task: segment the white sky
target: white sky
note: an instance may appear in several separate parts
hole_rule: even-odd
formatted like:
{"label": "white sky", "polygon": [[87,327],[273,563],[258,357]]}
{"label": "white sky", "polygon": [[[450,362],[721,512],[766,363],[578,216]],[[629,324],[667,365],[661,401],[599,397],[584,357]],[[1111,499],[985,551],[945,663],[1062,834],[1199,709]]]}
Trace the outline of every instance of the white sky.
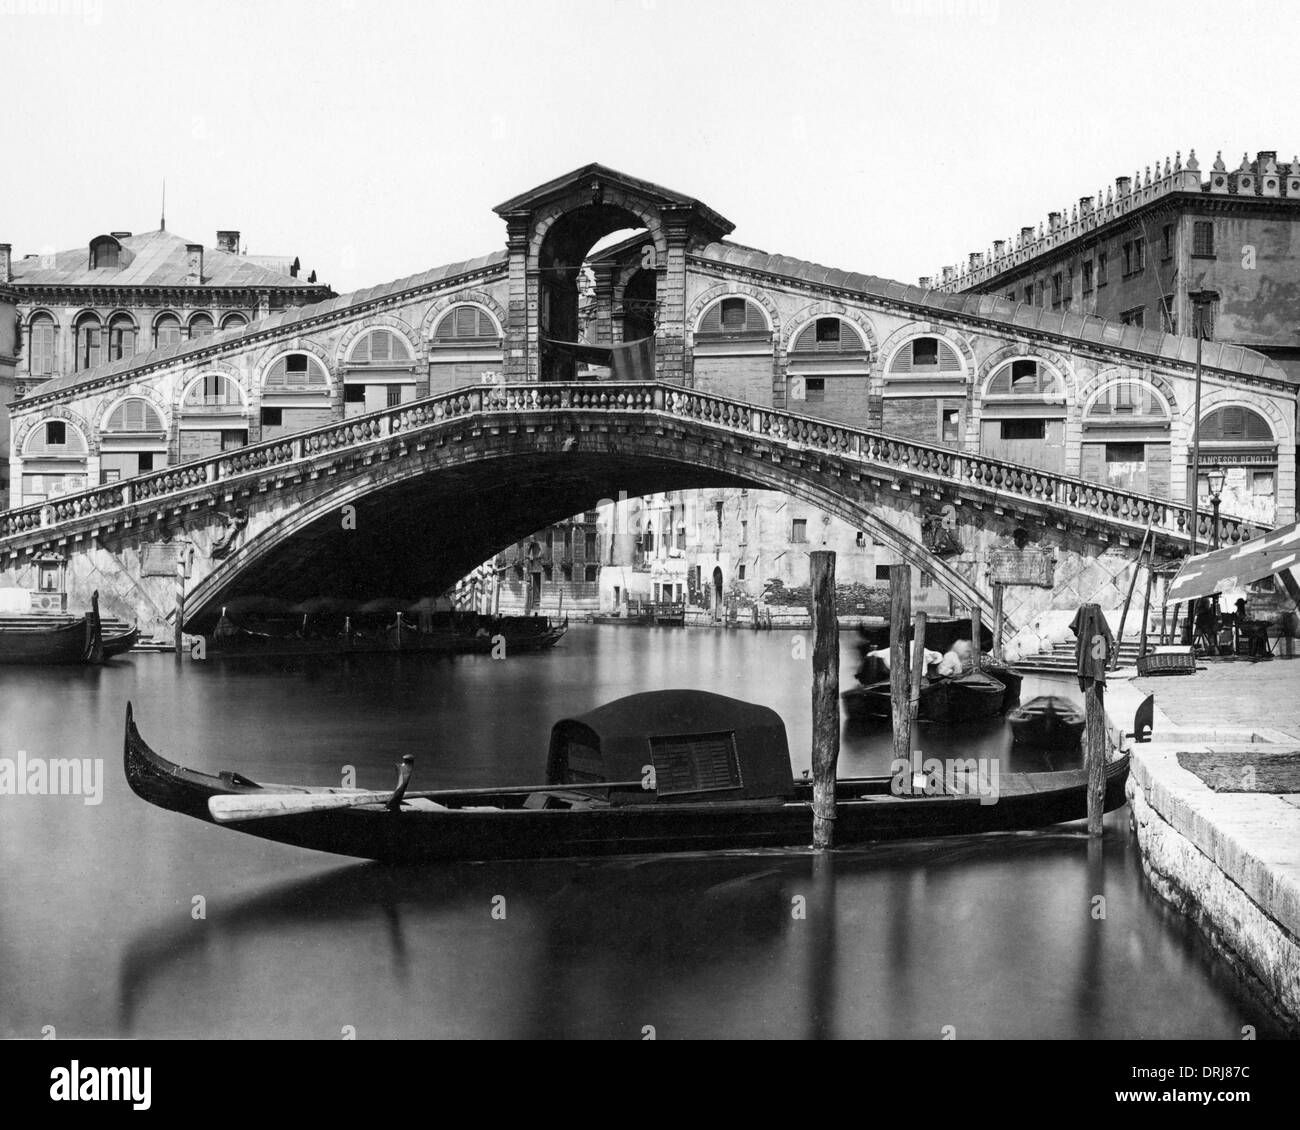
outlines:
{"label": "white sky", "polygon": [[698,197],[737,224],[732,239],[764,249],[913,282],[1165,156],[1194,147],[1205,169],[1220,147],[1233,168],[1244,150],[1274,149],[1287,161],[1300,146],[1294,86],[1300,78],[1300,5],[1272,0],[1165,3],[1105,0],[1066,4],[1005,0],[342,0],[207,0],[0,0],[0,75],[4,76],[6,169],[0,180],[0,238],[21,254],[81,246],[100,231],[155,229],[164,175],[169,229],[211,246],[218,228],[240,228],[251,254],[296,254],[340,293],[502,248],[505,227],[490,209],[510,196],[593,160]]}

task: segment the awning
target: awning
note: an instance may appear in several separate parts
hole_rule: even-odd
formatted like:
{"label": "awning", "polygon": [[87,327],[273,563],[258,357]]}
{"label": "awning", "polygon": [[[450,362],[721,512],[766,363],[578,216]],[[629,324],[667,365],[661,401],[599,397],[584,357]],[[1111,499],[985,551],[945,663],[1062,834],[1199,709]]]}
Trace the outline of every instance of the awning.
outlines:
{"label": "awning", "polygon": [[617,381],[650,381],[655,379],[655,338],[651,336],[639,340],[612,346],[592,345],[547,339],[543,339],[545,346],[589,364],[610,366],[610,379]]}
{"label": "awning", "polygon": [[1300,523],[1294,523],[1238,546],[1224,548],[1189,558],[1183,563],[1168,590],[1168,600],[1172,603],[1238,590],[1253,581],[1290,569],[1300,563]]}

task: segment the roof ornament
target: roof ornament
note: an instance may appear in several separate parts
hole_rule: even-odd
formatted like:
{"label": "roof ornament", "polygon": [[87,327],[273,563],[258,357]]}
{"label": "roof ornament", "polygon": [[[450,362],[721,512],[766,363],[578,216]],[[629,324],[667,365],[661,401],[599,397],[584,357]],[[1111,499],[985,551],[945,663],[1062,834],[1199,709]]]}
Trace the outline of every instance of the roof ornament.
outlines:
{"label": "roof ornament", "polygon": [[1226,171],[1226,166],[1223,161],[1222,156],[1222,152],[1220,149],[1216,155],[1216,159],[1213,165],[1213,170],[1217,172],[1222,172]]}
{"label": "roof ornament", "polygon": [[1173,169],[1175,173],[1182,171],[1181,152],[1180,150],[1176,151]]}
{"label": "roof ornament", "polygon": [[1195,155],[1195,151],[1194,148],[1189,151],[1189,158],[1186,167],[1188,171],[1195,172],[1199,172],[1199,163]]}
{"label": "roof ornament", "polygon": [[1241,165],[1237,171],[1240,172],[1248,172],[1252,171],[1250,165],[1248,155],[1247,153],[1243,152],[1243,160]]}
{"label": "roof ornament", "polygon": [[160,218],[160,231],[166,231],[165,217],[165,178],[163,178],[162,185],[161,211]]}
{"label": "roof ornament", "polygon": [[1171,175],[1171,167],[1169,158],[1166,155],[1164,169],[1164,177],[1167,178]]}
{"label": "roof ornament", "polygon": [[604,187],[599,179],[593,179],[590,186],[591,198],[592,205],[598,207],[602,205],[604,194]]}

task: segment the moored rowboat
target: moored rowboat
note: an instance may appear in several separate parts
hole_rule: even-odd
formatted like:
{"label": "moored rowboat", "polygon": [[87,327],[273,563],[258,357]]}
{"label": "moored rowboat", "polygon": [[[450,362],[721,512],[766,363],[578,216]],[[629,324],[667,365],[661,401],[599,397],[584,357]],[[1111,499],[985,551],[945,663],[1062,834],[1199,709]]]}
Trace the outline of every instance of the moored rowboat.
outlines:
{"label": "moored rowboat", "polygon": [[105,653],[98,607],[98,593],[94,592],[91,599],[92,608],[84,617],[71,623],[47,628],[35,627],[16,629],[0,627],[0,664],[97,664],[103,661]]}
{"label": "moored rowboat", "polygon": [[[584,715],[557,723],[552,732],[547,784],[535,786],[407,792],[408,767],[396,790],[380,792],[259,783],[235,771],[212,774],[174,764],[150,749],[127,707],[123,767],[136,795],[162,808],[278,842],[351,856],[394,862],[516,859],[806,846],[812,831],[812,782],[793,778],[783,722],[771,709],[704,692],[665,691],[630,696]],[[956,776],[931,795],[903,795],[890,775],[837,781],[836,844],[1030,829],[1086,816],[1086,773],[1073,771],[1056,773],[1003,773],[990,784]],[[1125,755],[1106,766],[1106,809],[1123,805],[1129,758]],[[648,758],[654,773],[642,775]]]}
{"label": "moored rowboat", "polygon": [[1081,707],[1060,696],[1048,695],[1036,697],[1007,715],[1013,734],[1013,743],[1046,750],[1078,749],[1084,728],[1085,718]]}

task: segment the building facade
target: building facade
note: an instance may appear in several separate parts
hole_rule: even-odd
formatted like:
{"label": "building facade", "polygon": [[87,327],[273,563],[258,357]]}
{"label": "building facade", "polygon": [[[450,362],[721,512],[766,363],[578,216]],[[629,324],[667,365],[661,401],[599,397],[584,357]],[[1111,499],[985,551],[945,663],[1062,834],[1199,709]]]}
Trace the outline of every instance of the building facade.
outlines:
{"label": "building facade", "polygon": [[[1262,151],[1230,172],[1220,154],[1204,175],[1193,151],[1184,165],[1179,154],[1133,177],[1117,177],[1114,186],[1049,215],[1045,226],[1022,228],[1018,236],[994,242],[989,252],[971,252],[963,266],[945,268],[934,282],[941,292],[985,294],[1063,314],[1070,312],[1169,333],[1194,334],[1198,326],[1206,339],[1249,348],[1270,357],[1292,383],[1300,385],[1300,161],[1279,164],[1275,151]],[[1115,398],[1083,417],[1079,473],[1162,494],[1172,490],[1166,407],[1153,395]],[[1294,461],[1297,451],[1276,440],[1259,413],[1244,403],[1214,408],[1203,415],[1200,502],[1209,505],[1206,469],[1217,464],[1225,470],[1224,509],[1264,522],[1277,513],[1278,463]],[[988,450],[1014,451],[1019,440],[991,434],[979,437]],[[1058,435],[1064,425],[1048,419],[1046,432]],[[1037,425],[1011,425],[1016,437]]]}
{"label": "building facade", "polygon": [[[50,382],[76,382],[81,375],[113,362],[128,362],[138,354],[238,331],[274,311],[331,297],[334,292],[311,277],[301,279],[298,260],[271,256],[251,257],[239,254],[240,231],[220,231],[212,249],[162,229],[142,234],[120,231],[97,236],[83,249],[13,259],[10,245],[0,245],[0,282],[16,295],[18,318],[14,396],[21,397]],[[87,438],[66,421],[29,445],[24,478],[10,483],[11,497],[37,501],[154,470],[204,454],[249,442],[248,430],[238,408],[215,381],[191,391],[191,419],[184,431],[169,435],[156,408],[143,400],[126,406],[103,422],[94,476],[89,475]]]}
{"label": "building facade", "polygon": [[10,289],[0,284],[0,499],[7,500],[9,496],[8,482],[9,468],[9,406],[16,396],[16,380],[18,329],[18,296]]}

